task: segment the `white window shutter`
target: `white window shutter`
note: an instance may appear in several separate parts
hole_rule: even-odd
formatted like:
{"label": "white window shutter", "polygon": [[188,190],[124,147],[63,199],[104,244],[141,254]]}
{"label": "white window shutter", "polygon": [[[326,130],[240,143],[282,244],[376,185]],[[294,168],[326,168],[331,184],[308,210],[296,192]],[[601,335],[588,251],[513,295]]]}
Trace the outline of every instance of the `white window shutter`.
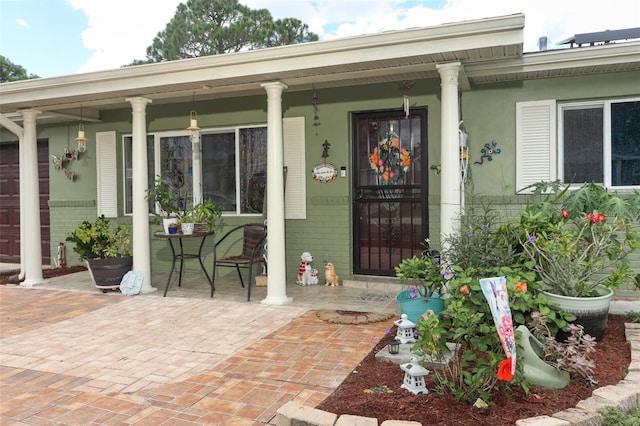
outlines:
{"label": "white window shutter", "polygon": [[516,191],[520,193],[531,193],[531,189],[525,190],[525,188],[539,181],[552,181],[557,179],[556,116],[556,100],[543,100],[541,101],[516,102]]}
{"label": "white window shutter", "polygon": [[283,131],[284,165],[287,169],[285,185],[285,219],[306,219],[306,184],[305,161],[305,117],[283,118]]}
{"label": "white window shutter", "polygon": [[97,210],[98,216],[103,215],[109,218],[117,217],[117,187],[116,134],[115,130],[106,132],[96,132],[96,151],[97,173]]}

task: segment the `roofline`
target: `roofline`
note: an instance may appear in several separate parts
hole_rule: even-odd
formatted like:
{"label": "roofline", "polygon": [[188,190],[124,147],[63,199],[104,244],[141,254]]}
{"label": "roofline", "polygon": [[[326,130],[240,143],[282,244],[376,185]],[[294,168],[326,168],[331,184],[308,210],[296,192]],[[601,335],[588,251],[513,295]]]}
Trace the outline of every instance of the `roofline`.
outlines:
{"label": "roofline", "polygon": [[506,74],[533,72],[554,69],[563,69],[577,67],[599,66],[619,63],[640,62],[640,40],[626,43],[601,45],[585,48],[552,50],[546,51],[525,53],[521,59],[499,61],[485,64],[474,64],[466,67],[466,72],[469,78],[491,75],[498,73],[508,73]]}
{"label": "roofline", "polygon": [[403,57],[415,56],[418,47],[420,53],[453,51],[457,48],[494,46],[498,44],[522,44],[522,33],[524,26],[524,14],[511,15],[443,24],[437,26],[391,31],[377,34],[357,36],[227,54],[210,56],[62,76],[25,80],[0,84],[0,105],[16,102],[35,102],[65,96],[78,96],[96,93],[105,93],[123,90],[139,90],[142,97],[146,89],[168,84],[193,83],[230,77],[247,76],[308,69],[312,70],[319,67],[373,61],[392,60]]}

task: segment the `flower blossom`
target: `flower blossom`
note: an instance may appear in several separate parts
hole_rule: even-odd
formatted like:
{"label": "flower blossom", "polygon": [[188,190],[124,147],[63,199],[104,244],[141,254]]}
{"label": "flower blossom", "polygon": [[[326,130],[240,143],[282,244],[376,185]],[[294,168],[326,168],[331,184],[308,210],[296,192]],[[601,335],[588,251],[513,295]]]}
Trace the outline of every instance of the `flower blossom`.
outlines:
{"label": "flower blossom", "polygon": [[527,284],[522,282],[516,282],[515,287],[515,291],[521,291],[525,293],[527,292]]}
{"label": "flower blossom", "polygon": [[511,368],[512,364],[512,359],[508,358],[500,362],[497,374],[497,378],[500,380],[509,382],[513,379],[514,375]]}
{"label": "flower blossom", "polygon": [[595,223],[602,222],[606,221],[606,216],[603,214],[598,214],[588,213],[586,216],[591,222],[595,224]]}

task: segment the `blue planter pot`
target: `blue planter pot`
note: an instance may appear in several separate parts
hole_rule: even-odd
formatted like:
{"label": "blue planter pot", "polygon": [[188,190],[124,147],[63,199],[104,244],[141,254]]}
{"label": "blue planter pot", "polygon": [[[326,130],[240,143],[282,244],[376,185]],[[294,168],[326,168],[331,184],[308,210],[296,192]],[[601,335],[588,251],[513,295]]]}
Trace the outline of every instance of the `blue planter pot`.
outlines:
{"label": "blue planter pot", "polygon": [[401,314],[406,314],[408,319],[417,325],[419,319],[427,310],[431,310],[435,313],[438,313],[444,310],[444,300],[439,297],[421,297],[413,299],[409,298],[409,290],[403,290],[396,295],[396,300],[399,306]]}

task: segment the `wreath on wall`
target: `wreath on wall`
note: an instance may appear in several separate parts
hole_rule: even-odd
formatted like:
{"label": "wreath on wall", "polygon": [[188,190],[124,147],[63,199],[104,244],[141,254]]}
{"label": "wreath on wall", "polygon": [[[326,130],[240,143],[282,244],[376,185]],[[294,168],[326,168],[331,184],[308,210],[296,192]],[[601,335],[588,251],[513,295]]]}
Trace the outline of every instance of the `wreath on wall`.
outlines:
{"label": "wreath on wall", "polygon": [[370,166],[376,175],[379,184],[388,185],[398,184],[402,182],[411,164],[412,159],[410,151],[405,147],[401,145],[399,137],[396,133],[391,132],[373,148],[373,152],[369,155]]}

